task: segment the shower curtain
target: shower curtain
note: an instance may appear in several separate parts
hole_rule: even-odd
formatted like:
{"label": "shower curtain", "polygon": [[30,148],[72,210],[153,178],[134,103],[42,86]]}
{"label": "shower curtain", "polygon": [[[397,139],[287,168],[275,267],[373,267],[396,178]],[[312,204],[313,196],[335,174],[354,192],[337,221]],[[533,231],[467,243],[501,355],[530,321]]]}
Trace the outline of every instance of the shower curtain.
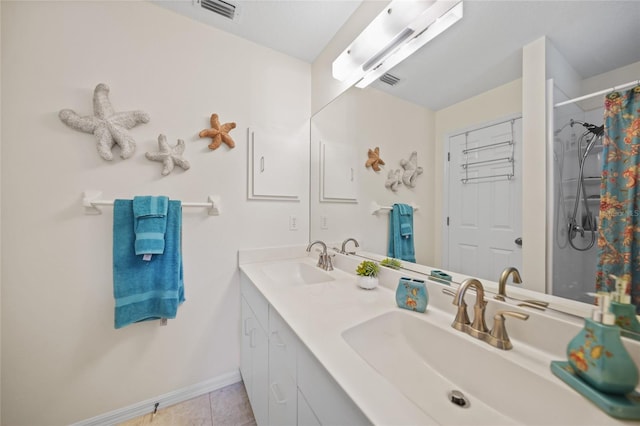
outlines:
{"label": "shower curtain", "polygon": [[614,92],[606,96],[605,104],[604,121],[605,125],[601,187],[598,266],[596,277],[596,290],[611,291],[616,287],[610,273],[631,281],[631,300],[640,314],[640,207],[638,178],[640,174],[640,85],[625,92]]}

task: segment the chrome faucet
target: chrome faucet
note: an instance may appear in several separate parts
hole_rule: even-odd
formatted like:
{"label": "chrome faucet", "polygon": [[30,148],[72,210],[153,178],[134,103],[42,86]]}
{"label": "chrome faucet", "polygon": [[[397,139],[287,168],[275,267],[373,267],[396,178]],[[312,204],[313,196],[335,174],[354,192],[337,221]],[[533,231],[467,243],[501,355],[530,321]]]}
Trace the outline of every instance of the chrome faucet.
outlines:
{"label": "chrome faucet", "polygon": [[[513,282],[517,284],[521,284],[522,280],[521,276],[517,268],[513,267],[508,267],[503,270],[500,276],[498,290],[498,294],[494,296],[495,300],[506,301],[506,286],[509,275],[513,274]],[[524,303],[519,304],[519,306],[529,307],[544,310],[544,308],[548,307],[549,303],[543,301],[532,299],[520,300]]]}
{"label": "chrome faucet", "polygon": [[[458,312],[451,326],[457,330],[462,331],[478,339],[482,340],[499,349],[508,350],[513,347],[506,330],[505,325],[505,316],[510,316],[518,319],[525,320],[529,318],[528,314],[512,311],[497,311],[494,317],[494,325],[490,332],[486,325],[484,316],[487,303],[484,299],[484,289],[480,281],[473,278],[469,278],[462,282],[456,293],[454,295],[453,304],[458,306]],[[474,318],[472,324],[469,320],[466,309],[467,306],[464,300],[464,296],[466,292],[470,287],[476,290],[476,302],[474,306]],[[447,294],[454,293],[446,289],[442,290]]]}
{"label": "chrome faucet", "polygon": [[323,270],[332,271],[333,267],[332,263],[331,256],[328,255],[327,251],[327,247],[325,243],[319,240],[315,240],[317,241],[311,242],[307,247],[305,251],[310,252],[312,247],[316,244],[320,244],[322,246],[322,250],[319,256],[317,266],[323,269]]}
{"label": "chrome faucet", "polygon": [[[484,335],[488,332],[484,316],[487,302],[484,299],[484,289],[480,281],[474,278],[468,278],[462,282],[455,295],[452,303],[458,307],[458,312],[451,326],[459,331],[463,331],[476,338],[482,339]],[[472,323],[470,323],[466,308],[467,306],[464,300],[464,296],[466,292],[470,287],[474,288],[476,292],[476,301],[474,307],[474,318]]]}
{"label": "chrome faucet", "polygon": [[340,252],[340,254],[355,254],[355,250],[354,252],[346,252],[346,245],[349,241],[353,241],[355,245],[356,248],[360,247],[358,241],[354,238],[347,238],[347,239],[343,241]]}

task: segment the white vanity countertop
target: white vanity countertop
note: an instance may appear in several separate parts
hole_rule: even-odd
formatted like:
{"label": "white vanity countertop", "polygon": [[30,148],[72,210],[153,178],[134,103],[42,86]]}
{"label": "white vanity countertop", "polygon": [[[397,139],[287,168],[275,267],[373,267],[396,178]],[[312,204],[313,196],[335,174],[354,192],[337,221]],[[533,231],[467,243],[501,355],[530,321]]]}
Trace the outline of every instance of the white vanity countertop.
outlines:
{"label": "white vanity countertop", "polygon": [[[395,301],[395,292],[382,286],[370,291],[358,288],[355,275],[338,269],[328,273],[336,280],[323,283],[291,286],[278,283],[270,279],[261,269],[266,265],[276,262],[302,262],[315,266],[316,258],[307,256],[303,255],[285,260],[270,259],[266,262],[240,254],[240,269],[252,282],[289,325],[301,340],[374,425],[426,425],[438,423],[414,404],[394,386],[378,373],[349,346],[341,336],[345,330],[387,312],[399,310]],[[539,351],[511,337],[515,345],[513,351],[499,351],[499,356],[518,357],[519,363],[552,380],[559,380],[549,371],[549,360],[558,358],[556,354]],[[451,303],[451,297],[442,294],[437,284],[429,282],[429,306],[424,314],[402,310],[410,315],[417,315],[435,323],[449,325],[452,321],[455,307]],[[598,417],[598,422],[610,420],[612,425],[620,422],[607,416],[585,400],[585,408]],[[345,270],[351,270],[351,266],[343,257],[342,266]],[[467,302],[471,308],[473,295],[469,294]],[[492,323],[488,312],[486,319],[490,328]],[[475,339],[461,334],[461,338]],[[528,356],[532,350],[536,357]],[[354,262],[356,258],[350,258],[348,262]],[[438,309],[435,305],[440,305],[444,310]],[[485,346],[485,342],[475,341]],[[442,395],[444,405],[446,395]],[[470,360],[469,369],[474,361]]]}
{"label": "white vanity countertop", "polygon": [[[269,279],[260,269],[271,261],[240,265],[241,269],[289,325],[301,340],[373,424],[422,424],[439,424],[424,413],[381,376],[376,373],[346,342],[341,335],[344,330],[390,310],[397,310],[394,293],[388,289],[380,287],[373,290],[363,290],[357,286],[355,276],[336,269],[330,273],[336,280],[330,282],[296,286],[280,285]],[[315,259],[305,257],[290,260],[294,262],[304,262],[315,266]]]}

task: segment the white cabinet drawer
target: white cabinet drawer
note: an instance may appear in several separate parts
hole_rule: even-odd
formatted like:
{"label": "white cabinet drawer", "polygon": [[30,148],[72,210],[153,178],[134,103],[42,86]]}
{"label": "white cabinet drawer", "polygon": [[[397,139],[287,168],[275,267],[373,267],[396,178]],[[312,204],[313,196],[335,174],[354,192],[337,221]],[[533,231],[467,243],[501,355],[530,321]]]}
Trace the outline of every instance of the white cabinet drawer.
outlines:
{"label": "white cabinet drawer", "polygon": [[241,293],[254,313],[256,318],[264,330],[268,330],[269,306],[268,302],[252,282],[248,279],[244,273],[241,273],[240,279]]}
{"label": "white cabinet drawer", "polygon": [[370,425],[371,423],[344,391],[310,352],[305,346],[301,345],[298,349],[298,387],[321,424],[326,425]]}
{"label": "white cabinet drawer", "polygon": [[270,362],[269,369],[269,424],[275,426],[296,425],[297,421],[297,388],[296,383],[292,377],[280,366],[275,365]]}
{"label": "white cabinet drawer", "polygon": [[288,325],[271,305],[270,307],[269,316],[269,330],[270,352],[270,358],[274,364],[288,373],[295,383],[297,380],[296,356],[298,344],[298,338]]}

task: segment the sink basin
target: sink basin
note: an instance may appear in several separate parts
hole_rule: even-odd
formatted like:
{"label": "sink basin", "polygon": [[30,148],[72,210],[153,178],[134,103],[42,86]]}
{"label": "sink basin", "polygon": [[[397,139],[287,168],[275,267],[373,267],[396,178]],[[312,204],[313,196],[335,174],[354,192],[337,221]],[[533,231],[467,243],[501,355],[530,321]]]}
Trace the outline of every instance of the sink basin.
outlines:
{"label": "sink basin", "polygon": [[298,262],[289,262],[267,265],[261,270],[272,280],[280,283],[292,285],[309,284],[314,284],[324,282],[333,281],[334,279],[331,275],[319,268],[306,263]]}
{"label": "sink basin", "polygon": [[[437,325],[409,312],[393,311],[381,315],[344,331],[341,336],[368,364],[428,415],[441,424],[479,425],[530,424],[560,425],[605,423],[615,421],[585,402],[583,398],[549,373],[547,378],[518,364],[537,364],[538,372],[549,369],[549,361],[527,355],[525,350],[502,351],[444,325]],[[462,392],[469,403],[464,408],[449,402],[449,393],[455,390]]]}

